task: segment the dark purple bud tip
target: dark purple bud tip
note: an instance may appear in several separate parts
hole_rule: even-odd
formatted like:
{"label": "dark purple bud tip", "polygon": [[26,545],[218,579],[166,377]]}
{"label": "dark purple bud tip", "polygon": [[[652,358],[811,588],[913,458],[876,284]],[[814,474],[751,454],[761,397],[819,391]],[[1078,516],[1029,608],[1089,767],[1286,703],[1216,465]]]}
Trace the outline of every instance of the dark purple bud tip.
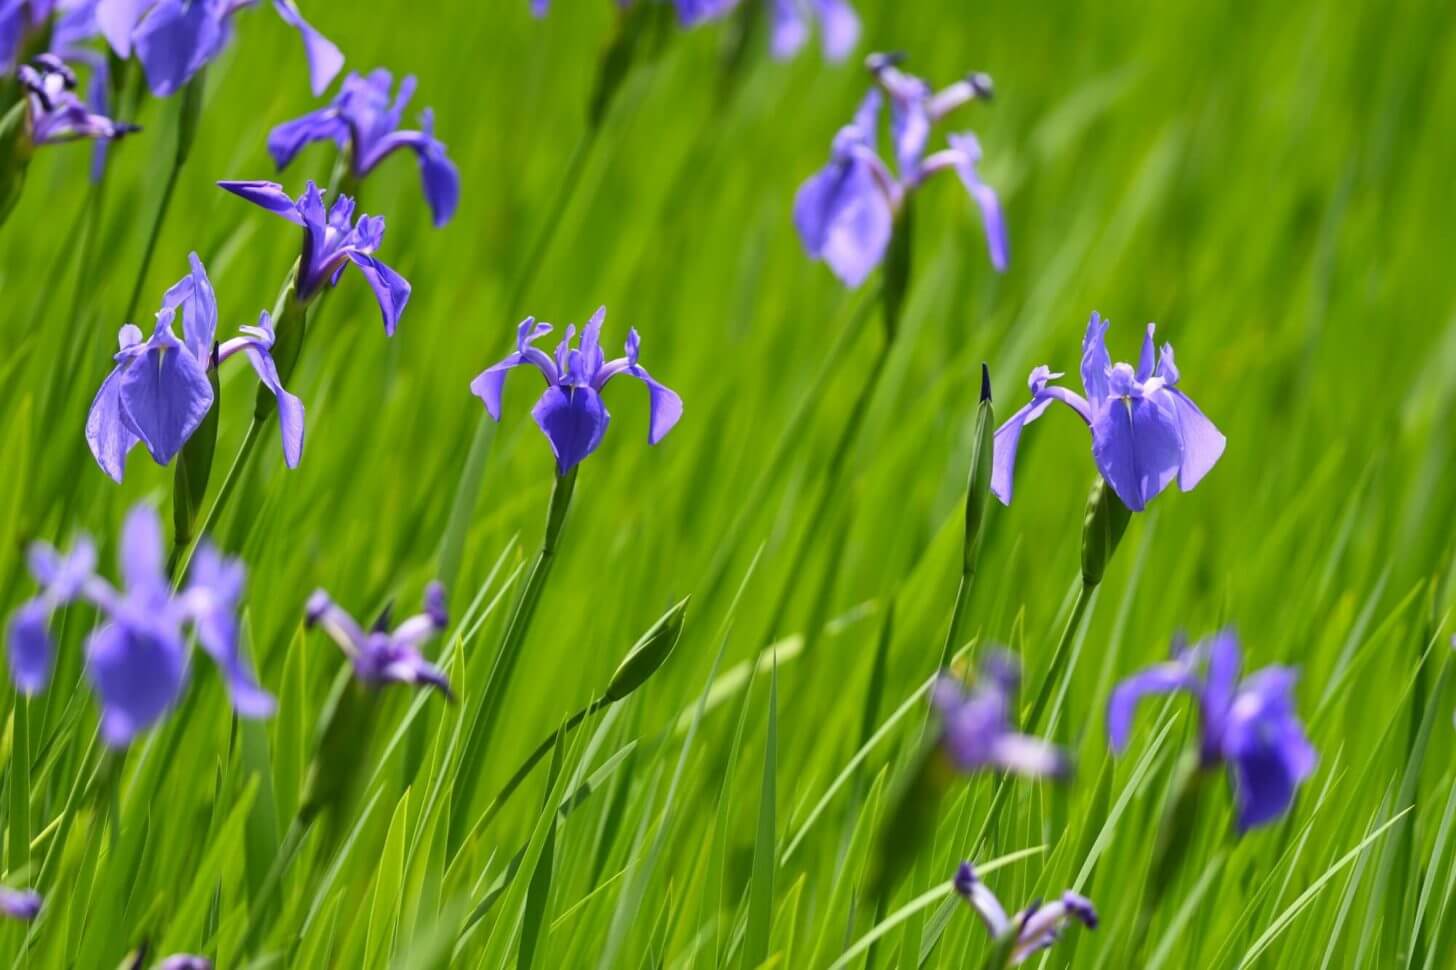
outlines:
{"label": "dark purple bud tip", "polygon": [[969,898],[978,880],[974,867],[970,862],[962,861],[958,867],[953,879],[953,885],[956,892],[963,897]]}
{"label": "dark purple bud tip", "polygon": [[966,80],[970,85],[977,99],[984,100],[991,100],[994,96],[994,87],[993,80],[990,75],[984,72],[973,72],[967,76]]}
{"label": "dark purple bud tip", "polygon": [[315,625],[332,606],[332,602],[329,596],[323,589],[315,591],[310,597],[306,607],[306,625],[311,626]]}
{"label": "dark purple bud tip", "polygon": [[1096,929],[1098,925],[1098,917],[1092,902],[1087,898],[1069,890],[1063,894],[1063,903],[1068,913],[1079,920],[1090,929]]}
{"label": "dark purple bud tip", "polygon": [[65,88],[69,90],[74,89],[77,85],[77,80],[73,71],[57,56],[53,54],[48,53],[37,56],[33,62],[45,72],[61,76]]}
{"label": "dark purple bud tip", "polygon": [[984,361],[981,366],[981,383],[980,402],[989,402],[992,398],[991,384],[988,366]]}
{"label": "dark purple bud tip", "polygon": [[444,630],[449,623],[444,586],[436,580],[426,587],[424,609],[431,621],[438,630]]}
{"label": "dark purple bud tip", "polygon": [[377,633],[388,633],[392,625],[393,605],[393,601],[387,603],[376,618],[371,631]]}
{"label": "dark purple bud tip", "polygon": [[886,52],[884,53],[872,53],[866,57],[865,66],[873,74],[888,68],[897,66],[905,62],[907,55],[903,52]]}

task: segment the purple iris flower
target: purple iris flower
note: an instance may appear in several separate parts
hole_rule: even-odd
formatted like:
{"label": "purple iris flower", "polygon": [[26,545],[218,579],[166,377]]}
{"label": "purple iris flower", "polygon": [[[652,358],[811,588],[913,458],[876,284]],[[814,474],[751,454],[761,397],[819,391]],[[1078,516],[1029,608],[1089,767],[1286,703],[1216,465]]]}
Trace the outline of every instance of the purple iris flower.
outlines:
{"label": "purple iris flower", "polygon": [[1054,945],[1066,925],[1075,920],[1092,930],[1098,926],[1098,918],[1091,900],[1068,889],[1057,899],[1049,903],[1036,902],[1010,918],[994,892],[981,881],[971,863],[962,861],[953,879],[954,890],[966,901],[982,920],[993,939],[999,941],[1014,932],[1015,938],[1009,957],[1009,965],[1019,965],[1031,956]]}
{"label": "purple iris flower", "polygon": [[34,146],[82,140],[112,141],[139,130],[137,126],[116,121],[89,108],[73,93],[77,85],[76,75],[60,58],[52,54],[44,54],[17,70],[18,80],[28,99],[29,135]]}
{"label": "purple iris flower", "polygon": [[[158,464],[166,465],[178,454],[213,406],[215,397],[207,371],[241,352],[277,400],[284,455],[288,467],[296,467],[301,459],[304,434],[304,407],[298,398],[283,388],[270,352],[275,338],[268,313],[263,311],[257,327],[241,326],[241,335],[213,348],[218,315],[214,290],[196,253],[190,255],[191,273],[167,291],[152,336],[144,340],[141,330],[130,323],[121,328],[115,366],[96,393],[86,424],[86,438],[97,463],[116,482],[122,481],[126,456],[140,442]],[[184,335],[178,339],[173,324],[180,311]]]}
{"label": "purple iris flower", "polygon": [[[923,81],[898,70],[895,57],[876,54],[866,61],[880,88],[869,91],[850,124],[836,133],[829,164],[800,187],[794,203],[794,222],[810,258],[824,261],[847,286],[858,287],[883,260],[891,238],[895,217],[909,196],[934,173],[954,170],[980,210],[987,237],[991,262],[996,271],[1004,271],[1009,260],[1005,226],[998,198],[976,171],[982,155],[978,139],[970,133],[948,135],[948,148],[924,155],[933,126],[956,108],[971,101],[991,97],[991,81],[984,75],[973,75],[937,93]],[[877,152],[879,118],[885,94],[891,99],[891,121],[898,175],[893,174]]]}
{"label": "purple iris flower", "polygon": [[599,393],[612,378],[622,373],[640,380],[648,388],[650,410],[648,443],[655,446],[674,426],[682,416],[683,404],[678,394],[655,380],[639,363],[640,340],[635,329],[629,330],[623,357],[606,362],[600,343],[600,332],[607,308],[599,308],[582,331],[579,348],[570,347],[577,330],[570,325],[553,358],[531,344],[552,331],[552,325],[527,317],[518,328],[517,351],[478,375],[471,384],[471,391],[482,400],[491,418],[500,421],[502,388],[508,371],[524,364],[535,365],[543,375],[548,386],[531,413],[547,438],[556,457],[558,475],[563,475],[599,447],[611,418]]}
{"label": "purple iris flower", "polygon": [[37,916],[42,904],[42,896],[31,890],[15,890],[0,886],[0,914],[21,921],[31,921]]}
{"label": "purple iris flower", "polygon": [[426,588],[423,612],[404,621],[391,632],[384,621],[366,633],[351,615],[332,600],[328,593],[321,589],[314,592],[307,603],[307,625],[321,627],[341,648],[354,666],[355,674],[364,683],[376,686],[392,683],[402,683],[436,688],[453,701],[453,694],[445,674],[423,658],[418,647],[449,627],[443,586],[435,581]]}
{"label": "purple iris flower", "polygon": [[220,187],[303,228],[304,237],[297,284],[298,299],[308,303],[325,286],[335,286],[347,265],[352,262],[365,277],[374,292],[382,314],[386,334],[392,336],[410,296],[411,286],[400,274],[373,256],[382,241],[385,225],[383,217],[360,215],[356,222],[354,216],[355,204],[352,198],[340,194],[326,210],[323,194],[311,179],[304,194],[296,202],[276,183],[265,181],[219,181]]}
{"label": "purple iris flower", "polygon": [[780,59],[793,58],[808,40],[810,20],[815,20],[819,23],[825,57],[832,61],[841,61],[853,51],[859,40],[861,29],[860,19],[846,0],[767,0],[770,4],[773,19],[771,41],[771,49],[774,57]]}
{"label": "purple iris flower", "polygon": [[1018,685],[1019,673],[1015,661],[1007,655],[993,652],[982,664],[981,673],[970,691],[953,675],[943,673],[934,686],[931,701],[942,717],[941,748],[960,772],[991,769],[1034,777],[1062,778],[1070,773],[1070,761],[1064,752],[1048,742],[1017,732],[1011,723],[1012,702]]}
{"label": "purple iris flower", "polygon": [[420,131],[400,130],[402,115],[417,85],[414,76],[405,76],[391,104],[392,75],[385,69],[375,70],[366,77],[351,72],[330,106],[274,128],[268,139],[268,149],[280,169],[285,168],[305,145],[318,141],[333,141],[342,149],[348,149],[351,172],[356,179],[363,179],[387,157],[399,149],[413,150],[419,161],[424,191],[437,227],[445,225],[455,213],[459,196],[459,172],[446,154],[446,146],[433,135],[433,110],[427,109],[420,114]]}
{"label": "purple iris flower", "polygon": [[[221,53],[231,34],[231,19],[239,10],[256,5],[259,0],[98,0],[95,11],[96,23],[117,55],[125,60],[135,51],[142,65],[153,94],[164,97],[174,93]],[[301,35],[309,64],[313,94],[321,94],[341,69],[344,58],[336,46],[305,21],[293,0],[272,0],[272,6],[282,20]]]}
{"label": "purple iris flower", "polygon": [[1313,773],[1318,760],[1294,709],[1293,694],[1296,671],[1286,667],[1268,667],[1239,682],[1240,650],[1236,634],[1227,630],[1193,646],[1175,642],[1173,658],[1134,675],[1116,687],[1108,706],[1108,734],[1111,747],[1118,753],[1127,747],[1136,705],[1146,696],[1182,690],[1196,698],[1201,716],[1200,764],[1205,770],[1227,764],[1235,793],[1238,831],[1243,832],[1278,818],[1290,808],[1297,786]]}
{"label": "purple iris flower", "polygon": [[157,970],[213,970],[213,963],[206,958],[200,956],[188,954],[178,954],[169,957],[162,961]]}
{"label": "purple iris flower", "polygon": [[1030,373],[1031,402],[1011,416],[995,433],[992,491],[1005,505],[1011,503],[1016,456],[1022,428],[1042,415],[1053,401],[1060,401],[1077,413],[1091,430],[1093,457],[1102,475],[1129,510],[1138,511],[1176,479],[1182,492],[1191,491],[1221,458],[1227,439],[1178,387],[1180,375],[1169,343],[1157,354],[1153,323],[1148,325],[1138,366],[1111,362],[1104,342],[1109,323],[1093,312],[1083,341],[1081,371],[1087,398],[1048,382],[1064,376],[1042,365]]}
{"label": "purple iris flower", "polygon": [[21,606],[9,621],[8,638],[12,678],[22,693],[33,695],[45,687],[51,673],[53,649],[47,628],[54,611],[79,599],[98,607],[107,620],[90,636],[86,650],[86,674],[101,702],[101,737],[110,746],[121,747],[162,718],[176,703],[184,685],[189,657],[184,629],[189,623],[202,647],[222,671],[233,707],[244,717],[269,716],[275,703],[258,685],[241,654],[236,615],[244,579],[243,565],[203,549],[183,591],[174,595],[164,569],[162,532],[158,516],[149,506],[139,505],[128,514],[121,537],[120,564],[124,588],[120,592],[94,572],[95,550],[84,536],[66,556],[39,542],[29,552],[30,570],[42,587],[39,595]]}
{"label": "purple iris flower", "polygon": [[13,70],[28,41],[44,27],[55,6],[55,0],[0,0],[0,70],[8,71]]}

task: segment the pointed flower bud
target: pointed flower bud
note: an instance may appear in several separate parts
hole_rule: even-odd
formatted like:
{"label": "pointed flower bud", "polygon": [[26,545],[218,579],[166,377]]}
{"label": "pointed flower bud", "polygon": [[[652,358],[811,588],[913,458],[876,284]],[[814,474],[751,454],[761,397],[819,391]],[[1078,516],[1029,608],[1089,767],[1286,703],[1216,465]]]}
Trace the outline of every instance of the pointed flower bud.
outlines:
{"label": "pointed flower bud", "polygon": [[685,598],[676,604],[650,629],[639,639],[616,669],[603,695],[605,700],[610,703],[622,700],[637,690],[661,668],[676,647],[682,630],[689,598]]}

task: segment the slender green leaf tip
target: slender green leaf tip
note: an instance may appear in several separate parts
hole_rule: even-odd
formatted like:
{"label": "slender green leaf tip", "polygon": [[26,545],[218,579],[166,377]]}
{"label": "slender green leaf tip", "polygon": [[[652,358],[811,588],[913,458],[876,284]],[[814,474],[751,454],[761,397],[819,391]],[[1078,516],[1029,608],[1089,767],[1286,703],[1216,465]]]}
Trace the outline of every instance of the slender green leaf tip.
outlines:
{"label": "slender green leaf tip", "polygon": [[691,597],[686,597],[670,608],[634,645],[615,671],[604,693],[604,699],[611,704],[622,700],[637,690],[661,668],[673,651],[680,637],[687,607]]}

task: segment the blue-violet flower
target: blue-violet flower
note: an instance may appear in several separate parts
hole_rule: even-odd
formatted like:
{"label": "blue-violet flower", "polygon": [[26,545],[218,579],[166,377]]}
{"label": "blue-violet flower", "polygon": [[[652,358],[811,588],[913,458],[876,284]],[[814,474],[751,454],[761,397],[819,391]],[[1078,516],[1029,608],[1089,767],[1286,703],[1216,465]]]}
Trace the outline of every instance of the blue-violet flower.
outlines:
{"label": "blue-violet flower", "polygon": [[1075,920],[1092,930],[1098,926],[1098,918],[1091,900],[1069,889],[1051,903],[1034,903],[1010,918],[994,892],[981,881],[973,865],[962,861],[953,879],[954,889],[981,918],[993,940],[1001,941],[1009,934],[1016,934],[1009,956],[1009,965],[1019,965],[1031,956],[1053,945],[1060,936],[1064,926]]}
{"label": "blue-violet flower", "polygon": [[356,677],[363,682],[375,686],[392,683],[402,683],[436,688],[448,698],[454,699],[448,680],[442,671],[424,659],[419,650],[420,646],[449,627],[444,590],[437,581],[427,586],[423,612],[404,621],[391,632],[382,624],[367,632],[322,589],[315,591],[307,602],[307,625],[319,627],[337,643],[353,665]]}
{"label": "blue-violet flower", "polygon": [[1020,674],[1014,659],[1002,653],[992,653],[981,665],[980,675],[969,691],[954,675],[942,674],[933,687],[932,701],[942,718],[940,748],[961,772],[991,769],[1034,777],[1063,777],[1070,773],[1070,760],[1058,747],[1040,739],[1017,732],[1011,722],[1012,706]]}

